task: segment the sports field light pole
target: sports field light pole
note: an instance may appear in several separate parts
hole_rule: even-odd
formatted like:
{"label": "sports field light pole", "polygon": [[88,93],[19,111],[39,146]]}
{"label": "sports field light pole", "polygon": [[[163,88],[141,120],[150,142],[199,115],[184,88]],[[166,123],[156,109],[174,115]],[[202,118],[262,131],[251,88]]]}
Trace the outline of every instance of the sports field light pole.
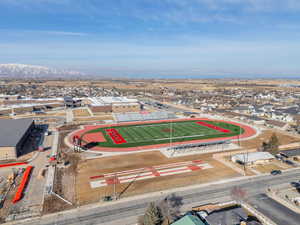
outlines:
{"label": "sports field light pole", "polygon": [[172,119],[171,118],[170,125],[170,148],[171,150],[172,140],[172,135],[173,131],[172,127],[173,127],[172,123]]}
{"label": "sports field light pole", "polygon": [[[247,153],[246,151],[246,156],[244,153],[243,156],[244,161],[243,166],[244,170],[244,174],[246,177],[246,164],[248,161],[248,149],[246,149]],[[239,125],[239,132],[238,139],[239,147],[241,147],[240,140],[241,131],[241,127]]]}
{"label": "sports field light pole", "polygon": [[238,140],[239,148],[241,146],[240,143],[240,137],[241,131],[241,127],[239,125],[239,131]]}

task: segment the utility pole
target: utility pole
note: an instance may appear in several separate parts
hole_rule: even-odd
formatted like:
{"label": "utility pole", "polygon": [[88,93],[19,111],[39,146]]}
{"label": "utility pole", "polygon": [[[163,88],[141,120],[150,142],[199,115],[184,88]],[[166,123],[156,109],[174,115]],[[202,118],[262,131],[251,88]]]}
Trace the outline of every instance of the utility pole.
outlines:
{"label": "utility pole", "polygon": [[238,141],[239,147],[241,147],[240,142],[241,128],[239,125],[239,130]]}
{"label": "utility pole", "polygon": [[117,200],[116,189],[116,184],[117,180],[116,173],[114,175],[113,188],[114,195],[113,193],[114,199],[115,200]]}

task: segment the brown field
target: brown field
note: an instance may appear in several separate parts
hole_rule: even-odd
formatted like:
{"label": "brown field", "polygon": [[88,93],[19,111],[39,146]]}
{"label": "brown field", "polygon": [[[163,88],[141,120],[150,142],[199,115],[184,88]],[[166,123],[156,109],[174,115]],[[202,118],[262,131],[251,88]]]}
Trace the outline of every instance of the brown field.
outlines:
{"label": "brown field", "polygon": [[[292,88],[288,87],[282,87],[276,86],[285,83],[291,83],[291,80],[268,80],[264,79],[248,80],[238,80],[234,79],[230,80],[199,79],[172,79],[164,80],[166,79],[144,80],[135,80],[121,79],[119,80],[95,80],[91,81],[83,80],[50,80],[42,82],[38,82],[30,81],[36,85],[47,87],[48,86],[78,87],[79,86],[94,86],[106,88],[131,89],[132,90],[139,89],[148,90],[159,89],[162,87],[171,89],[173,88],[189,90],[210,90],[218,88],[232,89],[238,87],[241,89],[251,89],[255,88],[256,90],[263,89],[279,89],[288,91]],[[27,85],[29,81],[14,81],[9,84],[22,84]],[[293,80],[292,82],[295,84],[300,84],[300,81]]]}
{"label": "brown field", "polygon": [[73,112],[74,116],[77,117],[86,117],[91,116],[88,110],[86,109],[74,109]]}
{"label": "brown field", "polygon": [[107,115],[111,116],[113,114],[109,112],[105,113],[107,112],[98,112],[94,110],[94,112],[93,109],[90,110],[92,111],[95,117],[96,116],[109,116]]}
{"label": "brown field", "polygon": [[[257,137],[253,139],[242,141],[241,140],[241,145],[243,148],[247,148],[249,149],[253,148],[257,148],[261,146],[264,141],[268,141],[274,132],[273,130],[265,130]],[[275,132],[279,140],[280,144],[281,145],[285,145],[290,143],[299,142],[300,140],[300,138],[298,138],[284,134],[279,132]]]}
{"label": "brown field", "polygon": [[83,122],[84,121],[96,121],[94,122],[105,120],[113,120],[113,117],[111,116],[96,116],[94,117],[75,117],[75,121]]}
{"label": "brown field", "polygon": [[66,116],[66,112],[64,111],[55,111],[53,112],[47,112],[47,115],[58,116]]}
{"label": "brown field", "polygon": [[12,117],[8,116],[0,116],[0,119],[10,119]]}
{"label": "brown field", "polygon": [[285,168],[279,166],[279,165],[272,163],[268,163],[270,164],[261,165],[257,165],[253,167],[255,169],[262,173],[269,173],[273,170],[281,170]]}
{"label": "brown field", "polygon": [[90,160],[81,161],[78,166],[76,181],[76,198],[80,205],[97,202],[104,196],[113,194],[113,185],[92,189],[90,186],[90,181],[89,177],[104,173],[121,171],[170,163],[200,159],[214,167],[214,168],[190,172],[188,173],[173,175],[162,177],[158,177],[146,180],[141,180],[133,183],[125,190],[129,183],[120,184],[116,185],[116,189],[117,193],[122,193],[122,197],[164,190],[166,189],[214,181],[221,179],[239,176],[238,173],[215,160],[211,158],[211,154],[187,156],[169,159],[164,156],[159,152],[153,151],[154,152],[149,152],[116,156]]}

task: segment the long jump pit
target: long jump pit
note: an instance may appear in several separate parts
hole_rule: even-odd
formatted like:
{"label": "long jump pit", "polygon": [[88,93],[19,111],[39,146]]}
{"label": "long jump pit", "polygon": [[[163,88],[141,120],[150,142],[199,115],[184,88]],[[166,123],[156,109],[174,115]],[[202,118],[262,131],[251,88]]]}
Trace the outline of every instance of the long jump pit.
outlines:
{"label": "long jump pit", "polygon": [[188,118],[184,119],[164,120],[159,121],[127,122],[126,123],[93,125],[84,126],[79,130],[75,131],[68,136],[67,141],[68,146],[72,146],[74,141],[74,137],[81,139],[81,147],[89,150],[110,153],[126,153],[157,149],[176,145],[184,144],[203,143],[217,141],[224,141],[229,140],[233,141],[249,139],[253,137],[258,133],[255,129],[248,125],[230,121],[219,120],[215,120],[204,118]]}

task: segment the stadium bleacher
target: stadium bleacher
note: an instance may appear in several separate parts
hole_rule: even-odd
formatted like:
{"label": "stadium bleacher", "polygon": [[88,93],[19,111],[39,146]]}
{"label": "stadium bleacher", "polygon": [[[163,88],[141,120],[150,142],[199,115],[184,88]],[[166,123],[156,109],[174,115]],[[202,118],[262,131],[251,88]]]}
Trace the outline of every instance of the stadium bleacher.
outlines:
{"label": "stadium bleacher", "polygon": [[143,112],[137,113],[115,113],[115,117],[117,121],[117,122],[121,122],[140,121],[159,120],[171,119],[175,119],[176,117],[174,113],[173,112],[161,111],[156,111],[158,112],[153,112],[141,113]]}
{"label": "stadium bleacher", "polygon": [[229,140],[220,140],[222,141],[217,141],[202,143],[201,141],[201,143],[185,144],[178,145],[168,148],[170,149],[177,150],[191,148],[195,148],[211,146],[215,146],[223,144],[229,144],[232,142]]}

